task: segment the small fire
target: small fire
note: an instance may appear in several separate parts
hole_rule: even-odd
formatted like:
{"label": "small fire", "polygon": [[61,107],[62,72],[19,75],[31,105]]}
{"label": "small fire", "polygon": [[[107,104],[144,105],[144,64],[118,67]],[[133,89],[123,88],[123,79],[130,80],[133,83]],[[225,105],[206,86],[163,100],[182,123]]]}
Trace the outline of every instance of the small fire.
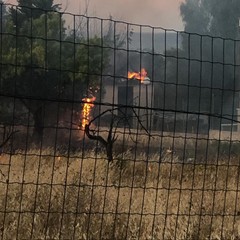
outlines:
{"label": "small fire", "polygon": [[140,82],[144,82],[144,81],[147,76],[147,70],[146,72],[145,68],[142,68],[140,72],[128,72],[128,79],[133,79],[133,78],[142,81]]}
{"label": "small fire", "polygon": [[93,98],[83,98],[82,101],[84,101],[82,112],[82,120],[81,125],[83,129],[84,129],[87,124],[89,124],[90,118],[91,110],[94,106],[93,102],[96,100],[96,97],[91,97]]}

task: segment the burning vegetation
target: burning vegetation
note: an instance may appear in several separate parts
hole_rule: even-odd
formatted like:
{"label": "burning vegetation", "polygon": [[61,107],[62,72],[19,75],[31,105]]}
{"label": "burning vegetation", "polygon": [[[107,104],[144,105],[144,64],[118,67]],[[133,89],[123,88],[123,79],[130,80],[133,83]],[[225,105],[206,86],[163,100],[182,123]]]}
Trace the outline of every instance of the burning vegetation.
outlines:
{"label": "burning vegetation", "polygon": [[[94,97],[87,97],[82,99],[83,103],[83,106],[81,114],[81,128],[84,130],[87,124],[88,126],[91,120],[91,112],[94,106],[94,102],[96,99],[96,97],[92,96]],[[138,80],[142,83],[145,84],[149,84],[150,82],[150,80],[147,75],[148,75],[148,73],[145,68],[142,68],[140,72],[134,72],[128,71],[127,79],[134,79]],[[92,86],[89,90],[91,96],[92,94],[93,96],[93,90]],[[99,91],[99,87],[97,87],[94,92],[95,94]]]}
{"label": "burning vegetation", "polygon": [[128,75],[128,79],[135,79],[141,81],[141,83],[143,83],[147,77],[147,70],[146,72],[145,68],[142,68],[140,72],[130,72],[129,70]]}
{"label": "burning vegetation", "polygon": [[85,126],[88,125],[91,117],[91,111],[94,106],[94,103],[93,103],[96,99],[96,97],[92,97],[90,98],[84,98],[82,99],[83,103],[82,116],[81,126],[84,130],[85,128]]}

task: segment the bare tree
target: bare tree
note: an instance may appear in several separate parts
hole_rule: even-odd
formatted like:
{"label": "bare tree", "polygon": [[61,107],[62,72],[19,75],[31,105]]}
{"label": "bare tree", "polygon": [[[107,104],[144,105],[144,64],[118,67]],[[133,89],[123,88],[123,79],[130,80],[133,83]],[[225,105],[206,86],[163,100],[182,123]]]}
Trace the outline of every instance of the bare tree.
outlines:
{"label": "bare tree", "polygon": [[[91,120],[85,127],[85,132],[87,136],[90,140],[94,140],[100,142],[103,146],[105,149],[108,161],[111,162],[113,161],[113,147],[118,137],[117,134],[117,130],[119,127],[120,123],[124,122],[127,127],[128,127],[130,136],[133,142],[134,141],[135,141],[132,136],[130,121],[130,118],[123,109],[122,107],[118,107],[113,109],[109,109],[101,113]],[[95,133],[97,132],[89,127],[95,122],[95,121],[100,119],[103,115],[108,114],[106,113],[111,113],[111,118],[109,126],[108,134],[106,139],[102,136],[98,134]],[[148,131],[144,126],[140,118],[137,114],[133,107],[130,107],[133,113],[133,118],[137,119],[137,121],[140,125],[143,130],[147,133],[149,137],[151,137],[150,133]],[[114,113],[117,112],[121,112],[120,116]]]}

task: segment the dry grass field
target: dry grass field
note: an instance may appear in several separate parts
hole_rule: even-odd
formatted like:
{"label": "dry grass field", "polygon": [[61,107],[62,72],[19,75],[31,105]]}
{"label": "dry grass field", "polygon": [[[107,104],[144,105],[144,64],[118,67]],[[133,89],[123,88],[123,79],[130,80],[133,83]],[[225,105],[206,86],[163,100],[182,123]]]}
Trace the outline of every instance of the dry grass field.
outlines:
{"label": "dry grass field", "polygon": [[6,154],[0,156],[1,169],[0,182],[0,239],[7,239],[160,239],[240,239],[240,209],[239,176],[240,168],[236,157],[229,165],[224,161],[219,161],[217,165],[205,164],[194,165],[190,163],[179,163],[173,155],[164,154],[160,164],[158,155],[147,156],[143,154],[134,156],[129,153],[125,153],[111,164],[107,163],[103,154],[92,151],[83,152],[62,156],[50,149],[43,150],[45,151],[33,150],[26,153],[18,152],[11,156]]}

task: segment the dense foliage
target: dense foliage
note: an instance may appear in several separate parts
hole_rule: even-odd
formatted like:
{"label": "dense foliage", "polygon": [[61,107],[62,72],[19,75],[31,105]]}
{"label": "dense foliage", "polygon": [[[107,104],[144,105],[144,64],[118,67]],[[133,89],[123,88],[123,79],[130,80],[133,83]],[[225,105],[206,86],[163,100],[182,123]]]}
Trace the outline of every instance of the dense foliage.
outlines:
{"label": "dense foliage", "polygon": [[[23,109],[27,110],[33,119],[34,128],[34,132],[38,140],[42,136],[43,130],[44,110],[50,102],[46,102],[46,100],[57,100],[61,99],[76,100],[81,100],[88,93],[88,89],[98,85],[102,69],[106,66],[108,59],[108,55],[107,50],[103,50],[101,46],[102,42],[101,38],[96,36],[83,35],[76,26],[69,28],[61,12],[61,6],[54,4],[52,0],[35,0],[31,1],[19,0],[17,7],[13,6],[2,11],[2,15],[1,59],[3,64],[1,66],[1,90],[5,95],[18,96]],[[2,114],[7,112],[3,105],[8,105],[9,99],[5,99],[1,104]]]}
{"label": "dense foliage", "polygon": [[[170,101],[166,101],[170,108],[176,108],[179,110],[194,112],[198,113],[201,112],[207,113],[213,116],[223,116],[232,118],[237,107],[238,97],[235,93],[239,88],[239,81],[237,80],[239,76],[239,42],[234,41],[239,37],[239,26],[240,8],[239,1],[235,0],[231,1],[219,0],[186,0],[180,7],[181,16],[185,26],[185,33],[178,33],[178,47],[167,51],[166,54],[166,82],[173,84],[168,87],[169,93],[164,94],[169,97]],[[219,128],[220,124],[227,121],[212,117],[211,121],[213,128]]]}

